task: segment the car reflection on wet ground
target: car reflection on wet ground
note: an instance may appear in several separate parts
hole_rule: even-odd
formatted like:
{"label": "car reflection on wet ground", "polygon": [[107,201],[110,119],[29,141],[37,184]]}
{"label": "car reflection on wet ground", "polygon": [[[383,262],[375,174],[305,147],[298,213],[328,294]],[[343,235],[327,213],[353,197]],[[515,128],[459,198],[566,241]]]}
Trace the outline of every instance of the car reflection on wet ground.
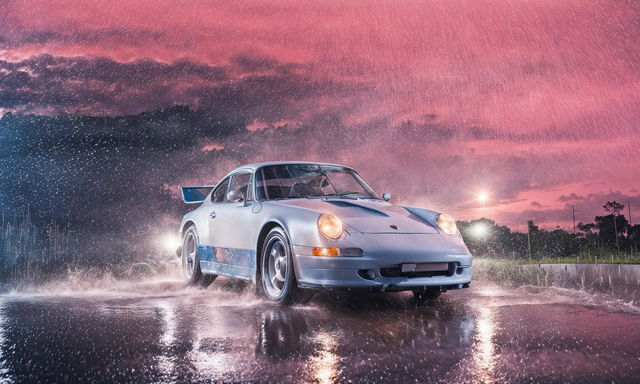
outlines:
{"label": "car reflection on wet ground", "polygon": [[640,381],[640,309],[615,300],[590,301],[591,295],[582,291],[548,287],[527,287],[512,289],[479,283],[467,290],[448,292],[432,305],[416,306],[407,294],[357,295],[348,298],[319,295],[307,306],[283,307],[266,302],[236,284],[220,281],[207,291],[188,290],[178,282],[128,284],[127,289],[0,295],[0,383],[25,382],[287,382],[295,383],[380,382],[522,383],[527,382],[631,383]]}

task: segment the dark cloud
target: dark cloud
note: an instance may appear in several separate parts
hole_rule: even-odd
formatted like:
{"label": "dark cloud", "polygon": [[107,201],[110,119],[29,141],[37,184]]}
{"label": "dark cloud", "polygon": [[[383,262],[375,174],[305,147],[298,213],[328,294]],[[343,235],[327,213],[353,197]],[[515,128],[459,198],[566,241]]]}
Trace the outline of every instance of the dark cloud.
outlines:
{"label": "dark cloud", "polygon": [[297,70],[305,69],[305,66],[294,63],[283,63],[272,58],[247,54],[243,55],[237,55],[231,58],[231,62],[237,70],[247,73],[262,73],[273,72],[287,75]]}
{"label": "dark cloud", "polygon": [[165,32],[142,29],[138,28],[134,29],[114,28],[97,28],[87,29],[69,28],[61,30],[18,28],[6,30],[0,36],[0,49],[13,49],[25,46],[33,45],[57,44],[63,41],[68,44],[89,44],[101,40],[105,42],[142,41],[151,41],[169,38],[169,34]]}
{"label": "dark cloud", "polygon": [[576,193],[572,193],[568,195],[563,195],[559,196],[558,201],[562,202],[573,201],[577,201],[584,200],[587,198],[586,197],[579,195],[576,194]]}
{"label": "dark cloud", "polygon": [[160,212],[166,213],[168,200],[162,185],[178,184],[185,175],[195,177],[204,164],[216,164],[220,157],[218,153],[198,150],[198,143],[205,138],[220,140],[243,129],[243,124],[224,117],[195,112],[183,107],[174,108],[127,117],[58,116],[54,117],[33,116],[15,117],[7,115],[0,121],[0,142],[3,148],[0,152],[0,204],[3,210],[10,211],[29,206],[45,220],[54,220],[77,227],[100,225],[103,229],[126,226],[137,221],[147,222],[146,215],[153,216]]}
{"label": "dark cloud", "polygon": [[[252,61],[247,58],[239,57],[227,66],[210,66],[183,59],[168,64],[152,60],[140,60],[124,63],[105,58],[77,57],[70,58],[43,55],[18,62],[0,61],[0,108],[16,112],[36,112],[48,114],[79,113],[94,115],[112,115],[133,114],[177,104],[187,105],[193,108],[226,109],[245,112],[248,119],[253,114],[275,121],[284,117],[285,111],[295,112],[293,105],[307,99],[335,94],[337,85],[329,81],[313,79],[294,70],[295,65],[279,64],[273,60],[259,59]],[[340,94],[349,95],[348,84],[340,84]]]}

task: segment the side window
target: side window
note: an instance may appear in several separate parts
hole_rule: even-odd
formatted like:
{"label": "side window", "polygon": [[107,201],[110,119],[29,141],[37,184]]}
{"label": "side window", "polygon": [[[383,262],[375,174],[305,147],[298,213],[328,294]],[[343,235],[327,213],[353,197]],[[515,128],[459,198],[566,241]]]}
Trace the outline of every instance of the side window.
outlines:
{"label": "side window", "polygon": [[225,202],[227,191],[229,184],[229,178],[227,178],[220,184],[219,184],[213,192],[211,198],[212,203],[220,203]]}
{"label": "side window", "polygon": [[251,173],[240,173],[232,176],[231,181],[231,186],[228,192],[238,192],[242,195],[237,195],[242,197],[242,201],[248,201],[252,199],[252,196],[250,196],[250,190],[249,186],[251,178]]}

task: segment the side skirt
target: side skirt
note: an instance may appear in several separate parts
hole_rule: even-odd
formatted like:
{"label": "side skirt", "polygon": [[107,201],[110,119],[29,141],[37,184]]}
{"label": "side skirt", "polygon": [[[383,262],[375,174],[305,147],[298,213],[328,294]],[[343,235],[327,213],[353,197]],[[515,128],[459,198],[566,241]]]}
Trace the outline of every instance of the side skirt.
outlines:
{"label": "side skirt", "polygon": [[256,273],[255,258],[256,254],[255,250],[250,249],[228,248],[205,246],[199,245],[198,251],[200,262],[200,266],[203,273],[210,274],[222,275],[234,278],[253,281]]}
{"label": "side skirt", "polygon": [[209,261],[201,261],[200,263],[202,272],[206,274],[224,275],[225,276],[251,281],[253,281],[255,273],[255,268],[251,268]]}

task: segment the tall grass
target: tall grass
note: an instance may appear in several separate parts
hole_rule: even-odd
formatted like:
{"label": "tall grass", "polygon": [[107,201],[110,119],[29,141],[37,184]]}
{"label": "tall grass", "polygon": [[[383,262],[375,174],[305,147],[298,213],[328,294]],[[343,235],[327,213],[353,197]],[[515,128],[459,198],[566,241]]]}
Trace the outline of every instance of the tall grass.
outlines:
{"label": "tall grass", "polygon": [[[640,252],[629,252],[629,251],[617,253],[616,251],[600,249],[594,249],[585,251],[566,257],[548,257],[528,259],[529,258],[515,258],[511,259],[499,258],[493,260],[499,260],[510,263],[519,264],[640,264]],[[486,260],[492,260],[487,257]]]}
{"label": "tall grass", "polygon": [[70,254],[70,244],[73,234],[69,231],[61,229],[59,225],[52,223],[47,224],[39,228],[33,222],[30,212],[27,208],[24,212],[9,214],[3,211],[0,223],[0,275],[4,281],[10,280],[15,281],[33,281],[69,262]]}
{"label": "tall grass", "polygon": [[140,226],[138,231],[126,231],[116,228],[107,229],[94,226],[80,230],[70,230],[53,222],[44,223],[26,209],[19,212],[3,213],[0,219],[0,291],[9,288],[26,288],[39,285],[52,279],[83,278],[89,279],[100,278],[105,275],[126,279],[163,272],[172,268],[176,258],[174,251],[169,251],[163,248],[158,240],[159,236],[169,230],[166,225],[154,226],[150,224]]}
{"label": "tall grass", "polygon": [[554,280],[553,276],[549,276],[550,272],[536,268],[531,268],[525,262],[503,259],[492,259],[479,257],[474,259],[474,278],[483,281],[490,281],[502,285],[511,286],[534,285],[539,286],[548,285],[549,282]]}

